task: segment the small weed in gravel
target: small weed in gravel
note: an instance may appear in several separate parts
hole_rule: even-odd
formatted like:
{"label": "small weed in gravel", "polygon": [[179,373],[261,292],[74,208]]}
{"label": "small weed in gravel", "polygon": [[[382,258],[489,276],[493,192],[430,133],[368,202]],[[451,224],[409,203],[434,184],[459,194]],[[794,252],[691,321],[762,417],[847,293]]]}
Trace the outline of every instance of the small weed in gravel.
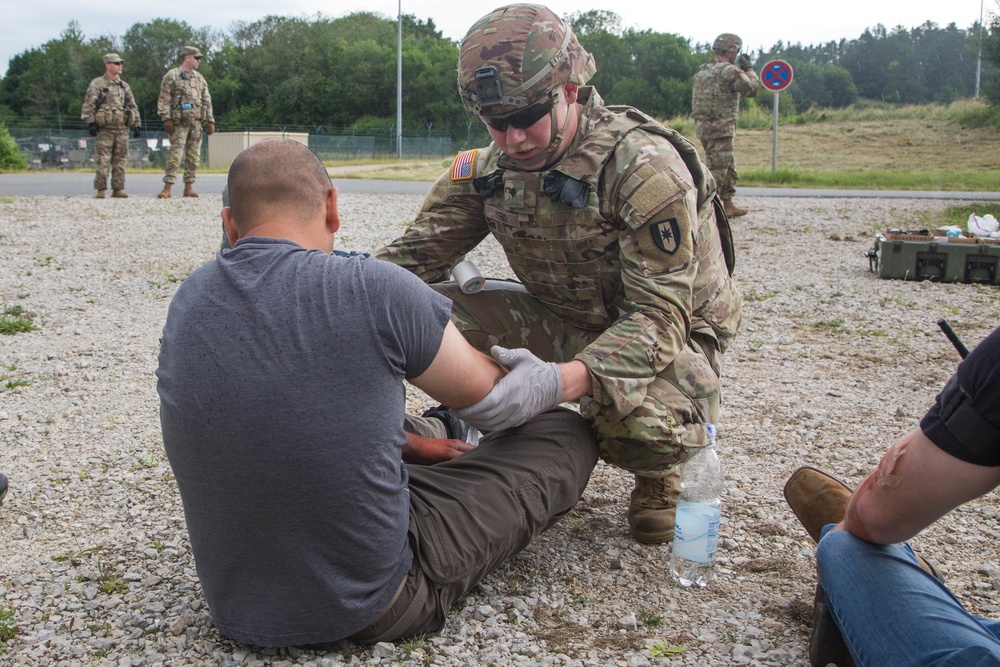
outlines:
{"label": "small weed in gravel", "polygon": [[34,314],[27,311],[21,305],[6,307],[1,315],[0,313],[0,334],[7,335],[29,332],[38,329],[33,325]]}

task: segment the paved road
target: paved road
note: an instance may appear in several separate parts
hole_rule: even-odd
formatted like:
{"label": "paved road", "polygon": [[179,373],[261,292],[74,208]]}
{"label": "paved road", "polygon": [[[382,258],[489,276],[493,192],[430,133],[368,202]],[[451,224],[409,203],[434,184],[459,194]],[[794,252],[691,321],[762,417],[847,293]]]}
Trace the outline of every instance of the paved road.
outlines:
{"label": "paved road", "polygon": [[[0,196],[32,196],[51,195],[76,196],[93,194],[93,175],[88,173],[54,173],[0,174]],[[740,187],[739,196],[814,197],[828,198],[839,197],[939,199],[956,200],[1000,201],[1000,192],[941,192],[796,189],[788,188],[758,188]],[[426,194],[432,183],[334,178],[334,183],[343,194]],[[153,196],[162,189],[162,176],[158,174],[126,174],[126,191],[133,196]],[[201,195],[221,195],[226,179],[226,174],[202,174],[197,178],[196,189]],[[176,196],[183,190],[179,183],[174,188]]]}

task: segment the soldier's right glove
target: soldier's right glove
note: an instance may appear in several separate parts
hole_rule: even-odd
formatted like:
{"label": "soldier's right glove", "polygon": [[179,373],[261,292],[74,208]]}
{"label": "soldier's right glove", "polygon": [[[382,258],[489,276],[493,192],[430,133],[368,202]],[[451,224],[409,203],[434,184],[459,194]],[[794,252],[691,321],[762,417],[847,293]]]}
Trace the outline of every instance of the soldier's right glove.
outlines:
{"label": "soldier's right glove", "polygon": [[494,431],[518,426],[539,414],[558,406],[562,401],[562,382],[561,373],[557,364],[540,360],[528,350],[523,348],[511,350],[494,345],[490,352],[496,361],[511,371],[496,384],[487,396],[474,405],[460,409],[451,408],[453,415],[468,422],[482,431]]}
{"label": "soldier's right glove", "polygon": [[172,135],[174,132],[174,128],[172,119],[168,119],[164,121],[164,130],[168,135]]}
{"label": "soldier's right glove", "polygon": [[91,137],[96,137],[98,131],[98,127],[95,121],[88,124],[88,132]]}
{"label": "soldier's right glove", "polygon": [[739,68],[745,71],[751,68],[752,62],[751,57],[747,54],[743,53],[738,56],[737,60],[737,64]]}
{"label": "soldier's right glove", "polygon": [[133,137],[138,139],[139,137],[140,139],[141,134],[140,125],[135,125],[133,131]]}

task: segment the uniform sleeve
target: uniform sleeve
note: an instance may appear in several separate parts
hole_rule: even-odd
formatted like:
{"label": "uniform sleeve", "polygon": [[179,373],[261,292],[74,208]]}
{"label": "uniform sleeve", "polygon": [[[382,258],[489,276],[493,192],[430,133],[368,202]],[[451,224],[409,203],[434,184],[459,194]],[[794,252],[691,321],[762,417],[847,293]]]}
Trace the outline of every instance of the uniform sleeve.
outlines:
{"label": "uniform sleeve", "polygon": [[207,82],[202,75],[201,80],[201,101],[200,101],[203,111],[203,122],[214,122],[214,117],[212,101]]}
{"label": "uniform sleeve", "polygon": [[594,380],[594,401],[614,408],[613,413],[623,418],[642,403],[648,386],[657,374],[670,364],[685,345],[691,329],[693,293],[698,268],[693,251],[698,222],[696,189],[690,174],[679,155],[665,138],[632,131],[619,145],[605,169],[606,199],[610,217],[621,225],[620,255],[624,296],[630,310],[575,357],[588,367]]}
{"label": "uniform sleeve", "polygon": [[173,70],[169,70],[163,77],[161,81],[160,91],[157,102],[157,114],[161,119],[166,120],[171,118],[172,90],[172,77],[171,75]]}
{"label": "uniform sleeve", "polygon": [[759,75],[753,70],[744,71],[734,65],[728,65],[723,72],[723,76],[732,90],[748,98],[755,98],[759,89]]}
{"label": "uniform sleeve", "polygon": [[81,111],[81,117],[86,123],[96,122],[95,113],[95,102],[98,88],[92,80],[86,91]]}
{"label": "uniform sleeve", "polygon": [[438,277],[452,266],[453,262],[474,248],[490,233],[483,211],[483,202],[473,186],[471,180],[452,181],[450,170],[439,178],[428,193],[416,218],[405,234],[375,252],[377,258],[394,263],[412,272],[426,282]]}
{"label": "uniform sleeve", "polygon": [[129,85],[125,83],[126,104],[131,114],[132,122],[132,126],[141,126],[141,119],[139,110],[133,94]]}

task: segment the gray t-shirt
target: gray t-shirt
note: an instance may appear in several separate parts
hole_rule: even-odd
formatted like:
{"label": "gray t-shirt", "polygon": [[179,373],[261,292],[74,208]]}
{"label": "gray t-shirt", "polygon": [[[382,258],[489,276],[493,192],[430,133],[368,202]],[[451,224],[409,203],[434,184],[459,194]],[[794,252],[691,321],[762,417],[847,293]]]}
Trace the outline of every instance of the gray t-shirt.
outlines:
{"label": "gray t-shirt", "polygon": [[383,261],[357,257],[345,258],[303,248],[290,241],[250,237],[190,274],[172,300],[163,332],[157,373],[163,443],[179,486],[199,578],[215,624],[224,635],[253,645],[284,646],[326,642],[347,637],[369,624],[387,606],[413,560],[407,538],[409,504],[406,469],[402,460],[405,379],[423,374],[438,352],[452,304],[406,271]]}

